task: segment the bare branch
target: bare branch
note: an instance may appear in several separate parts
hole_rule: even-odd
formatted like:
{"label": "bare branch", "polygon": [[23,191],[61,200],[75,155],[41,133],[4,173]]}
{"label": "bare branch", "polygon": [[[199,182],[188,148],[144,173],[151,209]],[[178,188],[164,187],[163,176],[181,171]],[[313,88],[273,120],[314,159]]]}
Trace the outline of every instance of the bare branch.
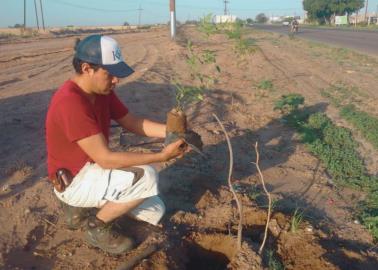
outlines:
{"label": "bare branch", "polygon": [[269,192],[267,190],[265,184],[264,178],[259,165],[259,159],[258,142],[256,142],[255,145],[256,158],[256,162],[255,164],[259,174],[260,179],[262,183],[263,188],[268,198],[268,209],[267,218],[264,235],[263,241],[259,249],[259,254],[262,254],[263,249],[267,238],[269,222],[270,222],[271,210],[272,201],[271,200],[271,196]]}
{"label": "bare branch", "polygon": [[228,183],[230,190],[232,193],[237,204],[238,211],[239,217],[238,233],[237,240],[237,245],[239,251],[241,249],[242,237],[242,226],[243,222],[242,209],[242,205],[238,198],[236,193],[232,185],[231,180],[233,168],[233,153],[231,143],[228,135],[223,125],[219,119],[216,115],[217,114],[213,114],[213,115],[221,127],[223,132],[224,132],[227,142],[229,151],[229,156],[230,162],[228,179]]}

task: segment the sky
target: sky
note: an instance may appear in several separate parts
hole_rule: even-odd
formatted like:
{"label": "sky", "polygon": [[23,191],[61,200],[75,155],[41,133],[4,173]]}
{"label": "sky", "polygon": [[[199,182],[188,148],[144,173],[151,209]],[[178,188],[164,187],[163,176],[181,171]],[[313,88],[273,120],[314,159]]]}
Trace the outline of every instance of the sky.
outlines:
{"label": "sky", "polygon": [[[26,25],[29,27],[36,27],[36,16],[34,3],[36,2],[40,26],[41,22],[40,2],[42,3],[45,26],[49,27],[66,26],[70,25],[79,26],[121,25],[125,22],[132,24],[137,24],[140,18],[141,24],[164,23],[169,22],[169,0],[55,0],[26,0]],[[259,13],[264,13],[268,16],[293,15],[303,16],[302,0],[229,0],[227,6],[230,14],[235,15],[241,19],[254,18]],[[220,15],[224,13],[224,0],[176,0],[176,16],[178,21],[195,20],[209,13],[216,15]],[[16,24],[23,24],[24,16],[24,0],[0,0],[0,27],[5,27],[12,26]],[[369,0],[369,12],[375,12],[378,8],[378,0]]]}

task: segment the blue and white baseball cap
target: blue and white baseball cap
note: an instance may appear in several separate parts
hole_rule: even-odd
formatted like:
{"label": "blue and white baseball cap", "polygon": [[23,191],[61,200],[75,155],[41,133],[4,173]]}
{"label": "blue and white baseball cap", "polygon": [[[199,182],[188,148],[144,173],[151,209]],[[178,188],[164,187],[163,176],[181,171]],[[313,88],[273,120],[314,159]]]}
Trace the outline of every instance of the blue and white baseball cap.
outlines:
{"label": "blue and white baseball cap", "polygon": [[75,57],[81,60],[92,64],[99,65],[108,71],[112,75],[119,78],[123,78],[128,76],[132,74],[134,70],[124,62],[121,52],[121,50],[116,41],[112,38],[108,36],[98,35],[90,35],[79,42],[75,48]]}

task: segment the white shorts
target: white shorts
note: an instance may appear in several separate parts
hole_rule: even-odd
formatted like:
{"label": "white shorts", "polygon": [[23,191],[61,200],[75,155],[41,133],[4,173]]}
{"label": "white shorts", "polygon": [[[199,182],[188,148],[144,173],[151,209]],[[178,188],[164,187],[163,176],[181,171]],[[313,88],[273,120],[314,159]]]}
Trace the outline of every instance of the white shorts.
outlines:
{"label": "white shorts", "polygon": [[77,207],[95,207],[100,208],[108,201],[119,203],[126,203],[137,199],[141,199],[145,198],[144,202],[139,205],[128,214],[136,218],[155,225],[159,222],[165,212],[165,206],[162,200],[157,196],[158,192],[158,174],[153,167],[145,165],[136,167],[144,169],[144,175],[137,181],[133,185],[134,173],[128,171],[104,169],[95,163],[88,162],[74,178],[72,182],[63,193],[54,190],[57,197],[62,201],[69,205]]}

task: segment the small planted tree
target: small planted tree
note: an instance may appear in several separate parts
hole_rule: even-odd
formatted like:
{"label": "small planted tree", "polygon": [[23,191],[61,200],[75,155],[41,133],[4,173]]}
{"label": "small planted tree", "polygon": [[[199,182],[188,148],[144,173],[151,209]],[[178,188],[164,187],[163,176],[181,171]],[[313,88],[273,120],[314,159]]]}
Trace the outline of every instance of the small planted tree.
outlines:
{"label": "small planted tree", "polygon": [[186,86],[181,83],[176,79],[173,83],[175,87],[175,106],[172,110],[167,113],[166,132],[165,144],[166,145],[175,141],[180,138],[185,140],[185,142],[191,146],[191,148],[203,155],[201,151],[203,143],[200,136],[196,133],[187,129],[187,117],[184,111],[186,107],[190,104],[197,102],[202,101],[204,96],[204,88],[195,86]]}
{"label": "small planted tree", "polygon": [[204,16],[204,17],[200,19],[198,26],[198,31],[204,34],[207,39],[213,34],[214,34],[218,31],[216,25],[213,23],[212,18],[213,20],[213,16],[211,13]]}
{"label": "small planted tree", "polygon": [[[173,141],[179,137],[183,138],[187,133],[187,118],[184,111],[187,106],[192,103],[202,101],[204,96],[205,89],[214,84],[216,80],[216,78],[210,75],[202,73],[200,70],[200,66],[207,65],[213,65],[217,73],[220,73],[220,67],[216,63],[216,53],[210,50],[205,50],[199,53],[195,52],[191,41],[188,41],[187,46],[186,63],[189,67],[191,79],[194,81],[193,85],[187,86],[180,82],[180,79],[176,78],[172,81],[175,87],[175,99],[176,103],[174,108],[167,114],[167,131],[166,144]],[[198,148],[202,147],[202,143],[197,135],[192,132],[189,134],[196,145]]]}
{"label": "small planted tree", "polygon": [[203,96],[204,90],[201,88],[193,86],[183,86],[180,82],[176,81],[174,82],[175,88],[175,96],[176,104],[174,108],[167,114],[167,127],[166,129],[167,133],[166,144],[174,141],[179,137],[186,137],[184,136],[187,132],[187,118],[185,113],[184,108],[191,103],[196,102],[203,100]]}
{"label": "small planted tree", "polygon": [[[256,49],[255,41],[251,38],[245,38],[244,35],[244,22],[240,20],[238,20],[233,23],[227,23],[222,25],[221,27],[224,31],[225,34],[228,38],[229,39],[234,41],[234,52],[237,56],[239,60],[244,60],[245,56],[249,55],[255,51]],[[240,64],[240,61],[237,63]]]}

